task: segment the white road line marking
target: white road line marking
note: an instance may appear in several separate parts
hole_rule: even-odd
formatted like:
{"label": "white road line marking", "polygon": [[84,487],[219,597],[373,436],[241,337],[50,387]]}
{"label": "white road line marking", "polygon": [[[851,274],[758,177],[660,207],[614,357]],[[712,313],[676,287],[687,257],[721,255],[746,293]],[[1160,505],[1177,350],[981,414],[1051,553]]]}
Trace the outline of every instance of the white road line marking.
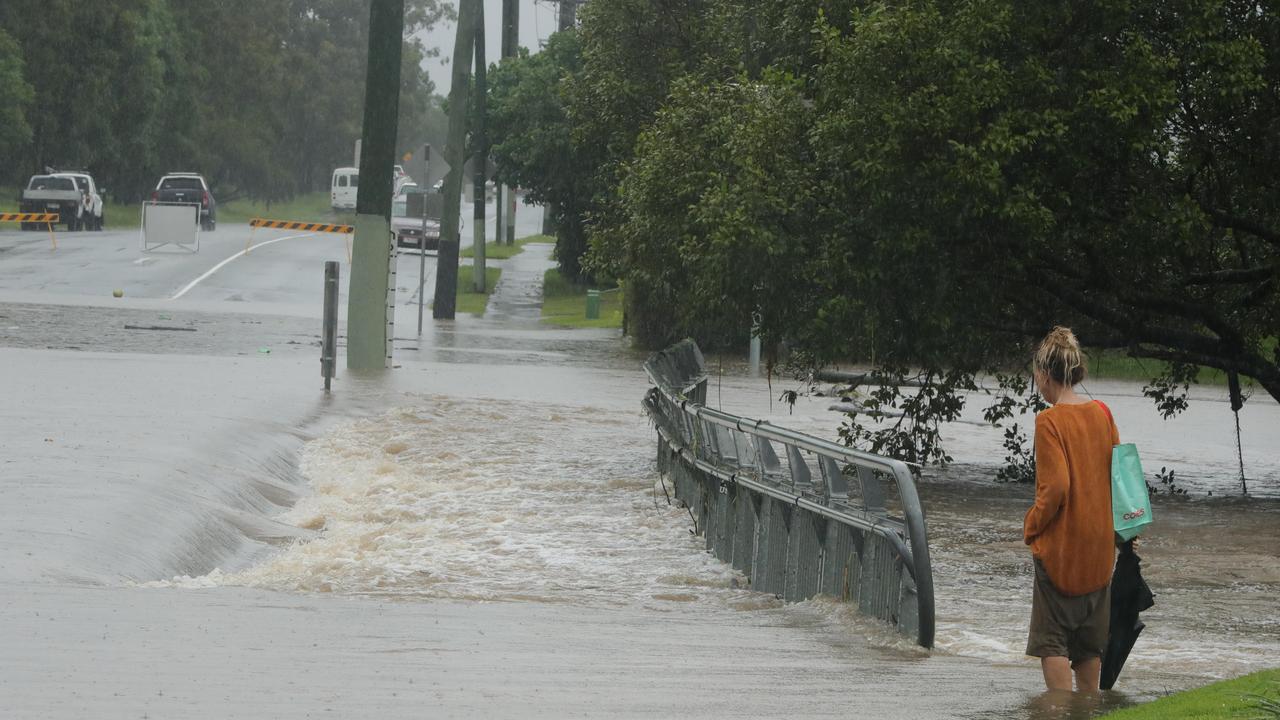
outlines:
{"label": "white road line marking", "polygon": [[281,241],[286,240],[312,236],[315,233],[307,233],[303,234],[281,237],[261,242],[236,253],[221,262],[200,276],[195,279],[169,299],[174,300],[179,299],[201,282],[214,274],[223,267],[237,258],[247,254],[253,249]]}

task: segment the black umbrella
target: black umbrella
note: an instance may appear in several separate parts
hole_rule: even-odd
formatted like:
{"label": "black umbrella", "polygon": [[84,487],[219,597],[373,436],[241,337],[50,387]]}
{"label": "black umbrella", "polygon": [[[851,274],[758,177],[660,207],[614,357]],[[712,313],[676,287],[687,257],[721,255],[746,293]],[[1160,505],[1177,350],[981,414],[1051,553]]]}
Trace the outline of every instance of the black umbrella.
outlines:
{"label": "black umbrella", "polygon": [[1100,686],[1103,690],[1113,687],[1132,648],[1145,626],[1138,614],[1154,605],[1154,595],[1141,575],[1140,568],[1141,559],[1133,550],[1133,539],[1123,543],[1114,571],[1110,593],[1110,634],[1101,669]]}

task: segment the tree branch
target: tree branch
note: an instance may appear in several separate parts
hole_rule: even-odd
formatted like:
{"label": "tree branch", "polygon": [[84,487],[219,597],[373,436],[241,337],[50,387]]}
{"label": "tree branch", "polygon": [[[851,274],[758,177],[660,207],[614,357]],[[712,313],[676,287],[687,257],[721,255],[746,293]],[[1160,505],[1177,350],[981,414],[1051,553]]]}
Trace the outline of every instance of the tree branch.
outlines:
{"label": "tree branch", "polygon": [[1277,247],[1280,247],[1280,235],[1264,226],[1244,218],[1235,217],[1224,212],[1208,206],[1204,203],[1200,203],[1202,209],[1213,222],[1215,226],[1225,229],[1242,232],[1258,237]]}
{"label": "tree branch", "polygon": [[1227,269],[1203,273],[1197,273],[1189,275],[1184,278],[1184,285],[1247,284],[1257,282],[1263,282],[1273,277],[1277,272],[1277,268],[1272,266],[1238,269]]}

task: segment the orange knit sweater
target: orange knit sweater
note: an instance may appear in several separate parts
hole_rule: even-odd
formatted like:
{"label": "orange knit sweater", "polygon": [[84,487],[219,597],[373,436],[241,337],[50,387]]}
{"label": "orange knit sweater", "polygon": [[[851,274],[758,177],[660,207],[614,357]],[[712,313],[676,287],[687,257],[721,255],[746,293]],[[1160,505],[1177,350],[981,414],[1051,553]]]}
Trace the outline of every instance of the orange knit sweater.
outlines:
{"label": "orange knit sweater", "polygon": [[1031,548],[1033,556],[1040,560],[1055,588],[1065,596],[1081,595],[1101,589],[1109,583],[1114,565],[1114,531],[1111,507],[1110,465],[1113,446],[1119,442],[1118,431],[1104,409],[1096,401],[1077,404],[1058,404],[1040,413],[1036,419],[1035,440],[1036,480],[1035,502],[1024,518],[1024,540]]}

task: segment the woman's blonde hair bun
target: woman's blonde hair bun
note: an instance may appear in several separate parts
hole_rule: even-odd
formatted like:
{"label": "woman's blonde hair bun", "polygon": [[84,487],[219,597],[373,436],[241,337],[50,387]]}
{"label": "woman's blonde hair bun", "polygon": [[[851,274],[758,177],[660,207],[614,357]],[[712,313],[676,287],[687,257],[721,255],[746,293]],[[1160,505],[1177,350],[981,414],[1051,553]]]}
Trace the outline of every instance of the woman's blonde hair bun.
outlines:
{"label": "woman's blonde hair bun", "polygon": [[1086,360],[1078,341],[1071,329],[1056,325],[1040,343],[1033,358],[1033,367],[1046,375],[1052,380],[1066,387],[1071,387],[1083,381],[1087,374]]}

